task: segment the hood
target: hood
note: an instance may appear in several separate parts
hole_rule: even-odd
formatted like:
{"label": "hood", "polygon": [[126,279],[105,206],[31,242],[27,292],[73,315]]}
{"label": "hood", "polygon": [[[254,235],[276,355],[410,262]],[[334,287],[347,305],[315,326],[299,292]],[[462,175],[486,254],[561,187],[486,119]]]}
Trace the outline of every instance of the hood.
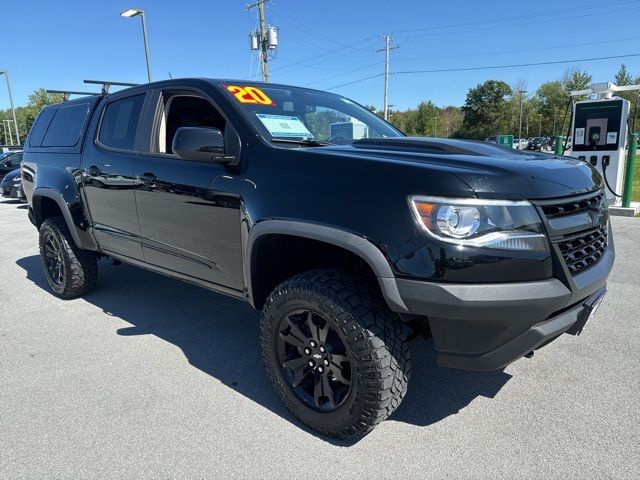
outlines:
{"label": "hood", "polygon": [[586,193],[602,188],[602,180],[599,174],[590,164],[568,157],[560,157],[549,154],[512,149],[485,142],[464,140],[438,139],[415,137],[399,137],[397,138],[373,138],[359,140],[351,144],[322,147],[323,152],[362,157],[378,161],[409,163],[420,169],[431,169],[446,170],[464,182],[481,198],[526,199],[554,198]]}
{"label": "hood", "polygon": [[20,175],[21,171],[20,172],[20,168],[11,171],[4,176],[5,177],[0,180],[0,185],[6,184],[9,185],[13,183],[13,180],[16,175]]}

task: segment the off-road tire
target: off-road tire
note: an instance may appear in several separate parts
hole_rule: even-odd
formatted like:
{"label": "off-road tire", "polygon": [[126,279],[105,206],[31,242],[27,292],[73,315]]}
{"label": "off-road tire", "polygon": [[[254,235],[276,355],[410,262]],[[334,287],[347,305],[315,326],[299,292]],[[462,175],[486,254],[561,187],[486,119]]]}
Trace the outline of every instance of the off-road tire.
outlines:
{"label": "off-road tire", "polygon": [[[39,234],[40,256],[44,275],[54,294],[61,298],[68,299],[81,296],[94,290],[97,282],[98,271],[97,256],[92,252],[80,249],[76,245],[63,217],[49,217],[40,225]],[[45,259],[45,240],[50,234],[54,237],[60,249],[64,279],[61,284],[57,284],[52,278],[48,271]]]}
{"label": "off-road tire", "polygon": [[[395,411],[406,394],[410,371],[410,361],[404,325],[397,315],[391,312],[375,288],[367,287],[366,282],[338,270],[314,270],[292,277],[276,287],[267,300],[263,309],[260,328],[262,355],[268,376],[281,400],[292,413],[305,424],[321,433],[335,438],[348,439],[364,436]],[[354,360],[352,366],[352,386],[346,401],[335,410],[328,412],[320,412],[306,404],[297,397],[287,383],[276,352],[276,343],[281,323],[288,313],[300,308],[312,308],[321,313],[341,338],[345,347]]]}

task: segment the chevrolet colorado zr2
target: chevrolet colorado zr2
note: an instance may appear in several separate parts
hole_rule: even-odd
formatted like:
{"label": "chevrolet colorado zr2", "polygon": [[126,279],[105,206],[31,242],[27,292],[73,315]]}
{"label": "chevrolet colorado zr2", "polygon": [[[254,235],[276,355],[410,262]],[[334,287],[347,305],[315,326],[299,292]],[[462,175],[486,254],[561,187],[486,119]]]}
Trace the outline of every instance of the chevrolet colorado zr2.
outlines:
{"label": "chevrolet colorado zr2", "polygon": [[510,149],[482,142],[410,137],[348,98],[316,90],[235,80],[177,79],[136,86],[113,93],[80,98],[44,108],[31,129],[24,150],[22,176],[31,222],[38,228],[42,266],[50,289],[61,298],[77,297],[95,289],[100,258],[108,257],[180,279],[245,301],[261,312],[260,343],[266,371],[280,399],[303,423],[326,435],[342,438],[362,437],[393,412],[404,398],[411,372],[407,337],[418,331],[431,336],[439,365],[474,370],[499,369],[566,333],[579,334],[606,292],[606,280],[614,261],[614,247],[601,176],[587,163],[564,157]]}

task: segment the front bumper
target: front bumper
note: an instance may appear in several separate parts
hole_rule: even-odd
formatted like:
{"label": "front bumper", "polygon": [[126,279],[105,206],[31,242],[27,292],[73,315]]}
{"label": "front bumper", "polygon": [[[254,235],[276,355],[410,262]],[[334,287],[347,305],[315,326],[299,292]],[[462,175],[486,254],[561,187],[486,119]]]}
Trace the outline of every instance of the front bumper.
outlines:
{"label": "front bumper", "polygon": [[404,279],[396,279],[400,296],[411,313],[428,317],[439,365],[472,370],[491,370],[501,368],[566,332],[579,333],[594,305],[599,301],[606,290],[606,280],[616,258],[612,240],[605,253],[598,263],[583,272],[572,277],[569,287],[556,278],[541,281],[517,283],[467,284],[436,283]]}
{"label": "front bumper", "polygon": [[15,198],[22,199],[24,196],[20,188],[13,185],[4,185],[0,187],[0,192],[3,197],[8,198]]}

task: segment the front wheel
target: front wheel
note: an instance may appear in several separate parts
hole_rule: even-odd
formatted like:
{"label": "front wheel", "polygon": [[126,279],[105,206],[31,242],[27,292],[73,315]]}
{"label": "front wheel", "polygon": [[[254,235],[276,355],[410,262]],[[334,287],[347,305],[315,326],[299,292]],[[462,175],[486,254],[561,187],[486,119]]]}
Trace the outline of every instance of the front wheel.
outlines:
{"label": "front wheel", "polygon": [[268,375],[278,395],[290,411],[303,422],[319,432],[337,438],[352,438],[365,435],[395,411],[406,393],[410,371],[409,354],[402,322],[389,310],[380,297],[345,273],[332,270],[316,270],[299,275],[280,284],[269,297],[263,310],[261,324],[261,338],[262,354]]}

